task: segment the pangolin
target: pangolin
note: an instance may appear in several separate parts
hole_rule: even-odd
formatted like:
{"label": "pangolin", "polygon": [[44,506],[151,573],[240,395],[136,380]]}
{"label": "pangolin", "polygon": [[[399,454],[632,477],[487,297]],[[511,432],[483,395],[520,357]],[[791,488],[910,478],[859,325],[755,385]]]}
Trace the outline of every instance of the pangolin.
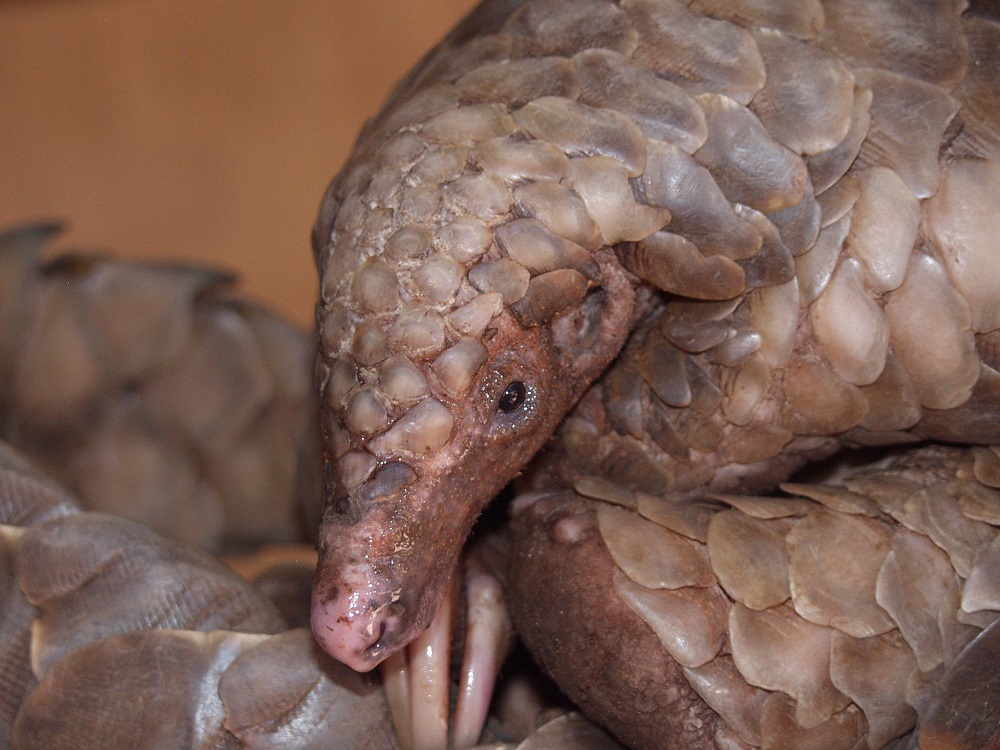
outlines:
{"label": "pangolin", "polygon": [[408,75],[365,129],[350,160],[327,191],[313,235],[320,276],[318,381],[321,392],[327,490],[313,607],[313,631],[326,649],[356,669],[369,669],[422,631],[435,611],[459,550],[480,510],[562,426],[552,457],[535,472],[538,487],[593,474],[654,494],[758,489],[776,484],[801,465],[849,445],[885,445],[927,439],[988,443],[1000,439],[996,335],[1000,320],[1000,265],[994,257],[1000,177],[998,33],[995,6],[946,0],[914,4],[863,0],[789,2],[636,0],[484,1]]}
{"label": "pangolin", "polygon": [[[680,503],[588,476],[576,482],[577,492],[606,503],[595,510],[572,492],[543,492],[518,499],[509,590],[522,636],[575,700],[634,747],[736,742],[790,748],[817,740],[827,749],[863,735],[872,748],[911,725],[917,709],[926,729],[988,728],[993,667],[989,632],[963,653],[962,648],[1000,608],[997,571],[1000,465],[993,450],[930,448],[847,477],[842,485],[785,484],[797,499],[733,496]],[[305,631],[287,632],[272,606],[217,562],[121,519],[79,512],[66,492],[0,444],[0,747],[116,747],[133,738],[139,748],[213,742],[311,747],[332,742],[374,748],[395,748],[384,699],[368,682],[322,658]],[[22,384],[2,412],[20,427],[12,436],[40,434],[44,414],[22,374],[44,369],[72,374],[63,382],[45,380],[61,394],[80,379],[66,364],[93,361],[112,374],[134,359],[113,353],[116,333],[132,330],[131,351],[159,352],[148,373],[122,392],[115,377],[98,384],[89,414],[115,414],[130,402],[134,421],[158,428],[99,442],[102,462],[82,462],[90,506],[122,511],[120,484],[156,488],[163,472],[142,470],[129,456],[170,458],[192,424],[173,418],[194,394],[166,400],[145,414],[146,381],[179,384],[202,340],[196,329],[162,338],[162,331],[239,311],[253,315],[254,330],[274,333],[267,371],[306,374],[302,336],[262,311],[209,295],[192,299],[176,278],[198,271],[102,261],[60,260],[40,274],[31,270],[43,231],[33,228],[0,235],[0,262],[14,291],[0,311],[8,343],[33,330],[32,347],[15,347],[4,371]],[[202,380],[241,389],[263,361],[221,346],[199,366]],[[522,749],[559,741],[568,747],[616,748],[607,737],[569,717],[540,730]],[[132,318],[96,315],[133,299],[134,289],[176,300],[167,318],[149,315],[140,331]],[[278,446],[292,444],[296,430],[264,421],[235,440],[214,443],[213,463],[263,432]],[[807,605],[838,620],[835,630],[803,622],[781,601],[790,585]],[[184,482],[160,489],[161,518],[191,505]],[[807,731],[798,730],[791,694],[811,718],[849,698],[853,703]],[[106,417],[75,426],[83,451],[109,429]],[[73,446],[25,442],[50,467]],[[716,654],[726,608],[740,612],[726,653]],[[783,642],[751,628],[770,619],[788,630]],[[63,332],[70,322],[91,333],[75,348]],[[689,679],[706,706],[677,691],[677,679]],[[828,658],[811,646],[825,637],[837,646]],[[241,487],[210,475],[223,497]],[[779,667],[763,689],[754,688],[769,663]],[[853,637],[871,625],[890,629],[874,638]],[[230,318],[225,330],[245,342],[240,325]],[[668,574],[673,588],[657,590]],[[158,344],[181,338],[180,348]],[[245,497],[249,514],[257,500]]]}
{"label": "pangolin", "polygon": [[[363,132],[351,159],[327,191],[312,238],[320,275],[318,376],[325,447],[327,504],[319,531],[320,560],[313,595],[313,631],[324,649],[358,670],[368,670],[420,634],[435,613],[460,547],[481,509],[555,435],[551,448],[531,465],[521,487],[548,490],[575,485],[582,494],[664,497],[679,501],[772,488],[807,463],[851,447],[879,448],[928,440],[988,444],[1000,439],[997,340],[1000,269],[994,251],[1000,193],[1000,15],[990,3],[835,0],[807,2],[628,0],[483,2],[407,76]],[[791,714],[807,734],[850,703],[841,691],[815,714],[770,682],[741,673],[739,679],[781,692],[787,704],[771,703],[769,731],[719,735],[701,700],[722,684],[674,686],[688,706],[667,730],[692,734],[683,747],[794,746],[773,729]],[[524,576],[537,644],[558,645],[560,622],[593,634],[601,627],[543,603]],[[898,727],[880,726],[867,741],[856,723],[843,731],[846,744],[889,741]],[[809,625],[831,626],[829,613],[794,600],[794,612]],[[594,525],[552,522],[550,536],[585,539]],[[548,591],[572,585],[572,571],[554,561]],[[581,559],[555,544],[528,562]],[[802,513],[766,532],[779,539],[801,525]],[[714,578],[697,582],[731,604],[734,595]],[[545,512],[521,512],[521,528],[547,524]],[[883,508],[871,536],[888,553]],[[713,654],[730,652],[733,624],[727,625]],[[607,540],[620,517],[603,512],[600,531]],[[662,734],[631,735],[636,747],[665,741]],[[891,630],[887,622],[849,632],[874,636]],[[606,699],[622,710],[622,692]]]}

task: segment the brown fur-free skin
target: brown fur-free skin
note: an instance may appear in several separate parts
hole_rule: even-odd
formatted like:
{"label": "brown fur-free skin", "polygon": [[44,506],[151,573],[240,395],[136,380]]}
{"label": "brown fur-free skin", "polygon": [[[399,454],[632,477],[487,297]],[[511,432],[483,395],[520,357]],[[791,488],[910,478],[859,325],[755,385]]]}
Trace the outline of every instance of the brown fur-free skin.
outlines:
{"label": "brown fur-free skin", "polygon": [[[516,628],[543,669],[565,688],[568,696],[592,719],[605,726],[631,748],[673,747],[677,738],[684,737],[684,750],[711,750],[719,719],[688,685],[679,666],[661,646],[654,632],[619,599],[606,593],[613,590],[614,564],[596,526],[593,504],[569,492],[543,493],[529,504],[526,497],[512,520],[512,546],[508,576],[510,596],[518,604],[513,610]],[[537,596],[538,591],[560,592],[557,597]]]}

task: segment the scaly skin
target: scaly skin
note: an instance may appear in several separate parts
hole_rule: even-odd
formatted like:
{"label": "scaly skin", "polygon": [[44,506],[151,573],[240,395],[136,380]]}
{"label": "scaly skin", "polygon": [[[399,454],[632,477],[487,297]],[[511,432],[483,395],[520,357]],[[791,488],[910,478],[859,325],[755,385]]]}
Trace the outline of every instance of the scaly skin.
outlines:
{"label": "scaly skin", "polygon": [[[581,473],[602,475],[655,493],[770,487],[807,461],[849,444],[893,444],[925,437],[974,442],[998,441],[999,376],[993,343],[1000,272],[990,248],[1000,177],[997,115],[996,24],[946,2],[917,7],[842,2],[746,5],[696,1],[689,10],[666,0],[564,3],[538,1],[482,4],[404,81],[365,131],[350,162],[328,190],[313,237],[321,277],[319,378],[327,461],[327,492],[313,605],[313,630],[324,648],[355,669],[368,670],[419,634],[433,616],[462,541],[483,505],[521,469],[630,336],[625,355],[587,394],[563,429],[554,457],[537,470],[540,484],[559,484]],[[502,394],[520,383],[529,398],[507,414]]]}
{"label": "scaly skin", "polygon": [[163,538],[129,520],[79,510],[70,496],[7,446],[0,443],[0,557],[2,613],[0,633],[0,746],[22,748],[188,747],[279,744],[283,747],[309,748],[347,742],[352,747],[386,750],[396,747],[385,699],[379,688],[321,653],[306,629],[288,630],[279,613],[253,586],[208,554]]}
{"label": "scaly skin", "polygon": [[517,631],[542,666],[590,718],[607,727],[629,747],[699,748],[759,747],[789,750],[853,748],[912,747],[915,723],[923,750],[983,746],[1000,724],[995,694],[1000,583],[995,573],[1000,505],[996,470],[1000,464],[993,449],[927,446],[845,474],[830,484],[784,484],[785,497],[714,495],[682,503],[587,478],[577,490],[523,495],[514,505],[509,595]]}
{"label": "scaly skin", "polygon": [[127,516],[171,537],[217,553],[267,542],[286,542],[305,538],[295,507],[318,505],[319,445],[313,418],[316,406],[310,383],[312,337],[288,322],[233,292],[231,277],[217,270],[178,263],[145,264],[83,254],[65,255],[42,264],[43,247],[59,231],[56,225],[34,224],[0,231],[0,341],[0,436],[74,493],[85,509]]}

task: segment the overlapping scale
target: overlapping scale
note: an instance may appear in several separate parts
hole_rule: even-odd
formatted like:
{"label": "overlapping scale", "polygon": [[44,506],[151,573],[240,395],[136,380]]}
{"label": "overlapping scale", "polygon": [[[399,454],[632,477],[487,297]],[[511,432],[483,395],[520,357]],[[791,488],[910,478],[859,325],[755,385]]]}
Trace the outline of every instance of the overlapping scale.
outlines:
{"label": "overlapping scale", "polygon": [[945,2],[904,8],[888,0],[834,0],[824,5],[826,23],[818,39],[820,45],[838,54],[856,67],[878,67],[951,89],[965,75],[968,62],[968,48],[961,29],[960,17],[964,7],[961,3]]}
{"label": "overlapping scale", "polygon": [[933,198],[928,201],[926,223],[939,259],[954,287],[970,307],[972,328],[977,334],[1000,328],[1000,306],[995,293],[998,273],[995,262],[995,241],[998,229],[996,212],[992,208],[1000,197],[1000,166],[995,162],[961,159],[949,163],[945,168],[941,186]]}
{"label": "overlapping scale", "polygon": [[[713,500],[686,506],[665,493],[703,488],[745,491],[779,481],[803,461],[832,452],[841,433],[853,444],[893,444],[927,436],[989,440],[1000,380],[994,371],[992,277],[988,271],[994,177],[983,157],[993,155],[994,19],[961,16],[960,2],[904,8],[887,0],[814,2],[592,0],[568,5],[540,0],[488,9],[482,38],[465,29],[421,68],[418,92],[404,92],[371,130],[369,148],[394,155],[374,168],[355,165],[334,191],[339,209],[326,275],[356,272],[406,221],[417,227],[387,263],[403,291],[396,309],[369,291],[356,301],[384,306],[373,318],[406,361],[395,361],[400,387],[388,401],[391,422],[430,402],[420,383],[454,397],[466,391],[500,316],[528,328],[579,321],[593,301],[622,287],[603,289],[608,266],[623,267],[641,295],[643,320],[621,356],[562,429],[548,477],[587,474],[591,494],[630,509],[712,549],[713,531],[752,507],[743,498],[721,513]],[[920,674],[881,693],[847,667],[868,655],[893,674],[947,659],[992,610],[988,522],[997,516],[990,495],[980,488],[935,504],[927,487],[903,473],[851,480],[846,489],[795,489],[810,500],[775,502],[740,523],[731,548],[747,542],[762,557],[790,558],[787,603],[778,563],[763,595],[732,555],[720,589],[750,608],[743,619],[811,617],[839,656],[823,669],[809,662],[802,673],[824,675],[818,692],[799,684],[753,704],[761,738],[746,729],[715,735],[717,747],[854,747],[865,730],[874,744],[892,742],[912,715],[901,700],[921,705],[934,675]],[[330,411],[343,416],[352,395],[388,376],[375,336],[329,375]],[[366,313],[331,278],[324,283],[325,338],[342,352]],[[382,477],[362,447],[393,444],[387,455],[420,459],[388,422],[381,433],[340,441],[354,477]],[[900,579],[902,561],[929,569],[926,602]],[[863,602],[843,582],[851,563],[864,570]],[[730,676],[743,657],[724,667],[720,655],[695,669]],[[892,588],[913,599],[911,623]],[[470,159],[463,175],[453,173],[462,152]],[[966,592],[952,570],[974,577]],[[378,205],[362,211],[353,191]],[[361,257],[340,258],[353,243]],[[594,482],[621,482],[621,493]],[[433,306],[421,313],[411,295]]]}
{"label": "overlapping scale", "polygon": [[560,2],[544,1],[526,4],[513,13],[503,29],[514,38],[514,57],[555,55],[568,56],[577,50],[595,47],[617,51],[629,55],[635,49],[636,31],[616,4],[602,0],[584,0],[567,10]]}
{"label": "overlapping scale", "polygon": [[667,229],[686,238],[708,255],[721,254],[733,260],[749,258],[761,247],[762,239],[752,225],[740,219],[707,169],[697,160],[671,144],[653,141],[647,153],[647,165],[641,178],[646,198],[652,205],[665,207],[670,211],[671,219]]}
{"label": "overlapping scale", "polygon": [[731,598],[752,609],[761,610],[779,605],[790,597],[788,570],[788,552],[784,538],[786,530],[774,524],[768,524],[736,511],[715,513],[709,526],[707,542],[713,570],[723,588]]}
{"label": "overlapping scale", "polygon": [[708,168],[728,199],[754,208],[764,213],[773,212],[798,204],[803,197],[808,176],[804,164],[798,156],[775,141],[754,114],[731,99],[719,94],[700,94],[696,99],[705,112],[709,136],[705,145],[695,153],[695,158]]}
{"label": "overlapping scale", "polygon": [[979,359],[976,353],[971,328],[971,313],[968,304],[951,285],[941,264],[930,256],[918,252],[912,254],[903,284],[888,295],[884,308],[893,349],[906,369],[916,389],[921,405],[931,408],[940,409],[958,406],[969,398],[972,388],[979,376]]}
{"label": "overlapping scale", "polygon": [[605,50],[590,49],[579,53],[572,58],[581,86],[580,101],[586,104],[612,109],[625,115],[635,123],[647,138],[671,143],[692,154],[705,143],[707,133],[704,114],[693,99],[685,94],[679,87],[635,65],[625,56]]}
{"label": "overlapping scale", "polygon": [[643,240],[664,227],[670,218],[670,213],[665,209],[647,205],[637,200],[626,164],[606,156],[596,155],[572,159],[572,172],[569,183],[582,198],[590,215],[599,228],[605,244],[612,245],[622,242]]}
{"label": "overlapping scale", "polygon": [[[706,640],[678,641],[677,629],[689,611],[705,613],[704,604],[690,610],[706,582],[666,594],[656,589],[658,546],[649,521],[631,521],[633,501],[618,503],[612,484],[591,495],[616,503],[597,507],[599,533],[612,551],[618,595],[658,634],[667,649],[684,667],[689,683],[746,746],[779,748],[884,747],[905,734],[928,708],[927,697],[940,676],[977,632],[1000,614],[983,611],[981,623],[966,625],[981,608],[995,609],[999,581],[994,578],[998,527],[974,521],[983,536],[968,582],[956,575],[953,560],[938,544],[942,522],[932,520],[944,497],[970,492],[971,451],[931,448],[849,478],[850,490],[841,485],[788,485],[802,497],[816,497],[827,507],[802,499],[740,498],[738,509],[639,494],[637,508],[646,518],[686,536],[692,549],[704,543],[715,579],[725,593],[724,608],[729,612],[725,648],[703,664],[692,664],[693,654],[712,652]],[[934,486],[934,492],[912,493],[917,480]],[[887,511],[906,520],[894,528]],[[629,532],[636,522],[650,533]]]}
{"label": "overlapping scale", "polygon": [[750,34],[737,26],[705,17],[672,0],[661,2],[654,0],[628,0],[622,4],[630,19],[638,30],[639,44],[634,56],[636,61],[659,76],[674,82],[692,94],[718,93],[746,105],[766,82],[764,64]]}
{"label": "overlapping scale", "polygon": [[754,40],[764,62],[766,74],[765,86],[753,97],[752,108],[775,139],[796,153],[810,155],[834,149],[846,136],[851,123],[854,92],[854,76],[832,55],[774,30],[765,28],[753,31]]}
{"label": "overlapping scale", "polygon": [[[902,180],[919,199],[928,198],[937,190],[940,178],[939,151],[945,130],[958,110],[958,103],[943,90],[931,84],[881,69],[864,68],[854,72],[858,85],[872,90],[871,125],[861,148],[857,164],[861,166],[882,166],[896,170]],[[919,109],[913,107],[919,101]]]}
{"label": "overlapping scale", "polygon": [[958,155],[983,157],[995,161],[1000,157],[1000,122],[992,103],[995,99],[995,93],[1000,84],[1000,56],[997,52],[1000,47],[1000,26],[995,19],[969,17],[962,20],[963,27],[969,47],[969,65],[967,74],[959,85],[951,94],[961,102],[962,108],[958,115],[964,126],[948,150]]}

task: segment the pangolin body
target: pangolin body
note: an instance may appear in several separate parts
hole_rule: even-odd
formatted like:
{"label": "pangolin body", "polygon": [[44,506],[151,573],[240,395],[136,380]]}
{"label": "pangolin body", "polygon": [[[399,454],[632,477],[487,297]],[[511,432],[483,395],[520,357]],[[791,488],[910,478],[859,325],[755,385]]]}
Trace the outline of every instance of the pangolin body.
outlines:
{"label": "pangolin body", "polygon": [[321,557],[314,597],[313,629],[324,647],[358,669],[369,669],[424,628],[434,611],[462,541],[482,506],[523,467],[574,405],[551,456],[536,471],[538,487],[592,474],[656,494],[764,488],[843,445],[885,445],[927,438],[986,443],[997,440],[996,302],[1000,271],[992,253],[999,195],[997,24],[986,9],[955,2],[675,2],[671,0],[484,2],[407,77],[362,135],[354,155],[327,192],[313,236],[321,277],[319,380],[326,445],[328,502],[320,532]]}
{"label": "pangolin body", "polygon": [[[702,498],[705,492],[747,492],[773,486],[807,462],[849,446],[888,446],[927,439],[995,444],[1000,391],[995,351],[1000,273],[994,250],[1000,181],[998,26],[994,7],[953,2],[681,2],[650,0],[560,2],[484,2],[407,77],[363,134],[354,156],[328,191],[313,238],[321,275],[319,376],[326,443],[328,503],[320,530],[320,559],[313,604],[313,630],[326,649],[360,670],[369,668],[420,632],[433,614],[460,544],[478,512],[563,422],[553,446],[531,466],[527,487],[618,486],[597,495]],[[538,512],[520,514],[522,533],[545,528],[549,545],[525,543],[520,583],[548,574],[544,588],[565,607],[515,602],[516,620],[546,664],[578,698],[638,748],[675,741],[680,747],[809,747],[815,741],[880,746],[911,727],[916,688],[882,711],[838,677],[846,640],[831,684],[829,661],[808,667],[824,677],[790,687],[729,656],[748,628],[801,627],[801,638],[894,638],[884,602],[868,601],[881,625],[844,626],[800,571],[768,598],[749,602],[720,582],[720,559],[711,580],[648,584],[654,589],[695,585],[694,601],[644,613],[644,594],[617,582],[618,605],[587,607],[625,574],[575,575],[567,556],[584,568],[606,547],[641,545],[623,514],[598,513],[601,544],[574,556],[567,548],[594,536],[593,510],[574,526],[574,513],[542,501]],[[664,617],[683,633],[698,629],[671,609],[713,612],[705,654],[664,657],[675,664],[660,695],[676,696],[672,710],[652,711],[658,701],[629,669],[643,658],[613,631],[583,614],[637,612],[645,645]],[[827,516],[816,510],[758,531],[773,547],[747,533],[747,551],[782,559],[823,537]],[[891,549],[886,507],[835,530],[884,552],[865,569],[877,576]],[[704,701],[747,684],[721,729]],[[608,685],[591,668],[625,652]],[[899,685],[933,670],[893,670]],[[817,712],[811,690],[830,700]],[[580,656],[605,635],[604,650]]]}

